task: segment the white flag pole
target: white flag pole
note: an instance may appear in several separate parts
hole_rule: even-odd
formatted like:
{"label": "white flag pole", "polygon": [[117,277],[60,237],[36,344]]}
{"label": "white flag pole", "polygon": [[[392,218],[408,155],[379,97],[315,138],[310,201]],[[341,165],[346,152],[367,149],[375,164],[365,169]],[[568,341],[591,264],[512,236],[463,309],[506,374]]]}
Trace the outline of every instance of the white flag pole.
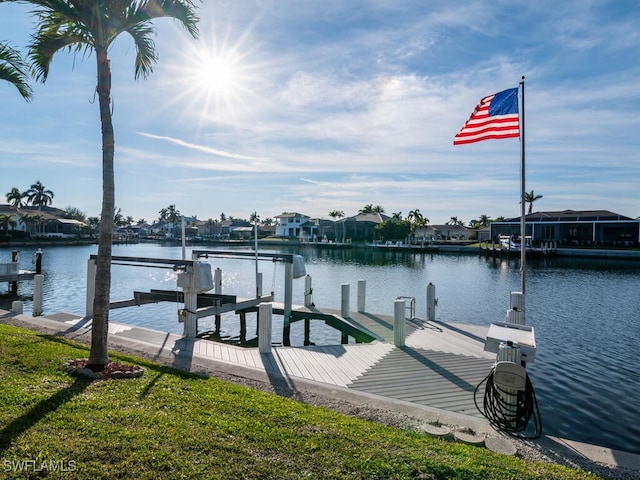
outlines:
{"label": "white flag pole", "polygon": [[525,292],[526,253],[526,239],[525,200],[526,191],[525,184],[525,95],[524,82],[525,78],[523,74],[520,84],[521,90],[520,129],[521,159],[521,219],[520,223],[521,249],[521,263],[520,267],[521,275],[521,292],[524,298]]}

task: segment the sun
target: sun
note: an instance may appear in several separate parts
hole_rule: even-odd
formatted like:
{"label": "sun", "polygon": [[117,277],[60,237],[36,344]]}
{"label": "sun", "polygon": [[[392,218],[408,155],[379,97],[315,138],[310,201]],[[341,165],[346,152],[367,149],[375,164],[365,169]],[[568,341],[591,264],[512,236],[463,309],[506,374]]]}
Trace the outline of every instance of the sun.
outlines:
{"label": "sun", "polygon": [[198,127],[204,130],[209,126],[225,124],[230,125],[241,124],[243,120],[255,107],[260,86],[258,80],[264,68],[263,62],[256,62],[258,48],[251,40],[248,32],[241,34],[239,38],[232,37],[230,32],[206,35],[195,41],[189,39],[174,43],[171,48],[167,79],[164,86],[169,95],[165,94],[158,108],[179,107],[181,117],[189,117],[197,121]]}
{"label": "sun", "polygon": [[192,70],[191,75],[194,81],[193,88],[203,93],[208,97],[217,100],[231,100],[233,96],[238,94],[243,88],[243,81],[240,60],[233,50],[225,51],[199,51],[195,63],[191,67]]}

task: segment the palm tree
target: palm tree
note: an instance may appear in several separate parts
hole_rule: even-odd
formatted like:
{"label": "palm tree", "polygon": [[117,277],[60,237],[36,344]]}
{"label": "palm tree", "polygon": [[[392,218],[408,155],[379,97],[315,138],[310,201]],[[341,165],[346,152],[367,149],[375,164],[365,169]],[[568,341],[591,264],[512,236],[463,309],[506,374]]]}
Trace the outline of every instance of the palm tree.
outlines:
{"label": "palm tree", "polygon": [[50,190],[45,188],[43,184],[39,181],[35,182],[37,183],[31,185],[29,190],[26,192],[28,200],[32,205],[37,206],[39,210],[42,210],[43,205],[45,207],[51,204],[54,197],[54,193]]}
{"label": "palm tree", "polygon": [[[26,230],[30,233],[38,233],[39,227],[42,223],[44,221],[44,217],[42,215],[38,214],[21,213],[21,218],[26,227]],[[31,225],[35,225],[35,229],[29,227],[33,226]],[[32,231],[35,230],[35,232]]]}
{"label": "palm tree", "polygon": [[418,219],[422,218],[422,216],[419,209],[415,209],[410,211],[407,216],[407,219],[412,222],[416,222]]}
{"label": "palm tree", "polygon": [[14,187],[6,194],[6,198],[9,203],[16,208],[22,208],[25,204],[24,199],[29,195],[25,192],[21,192],[18,188]]}
{"label": "palm tree", "polygon": [[20,94],[25,100],[30,101],[32,97],[32,89],[28,82],[28,67],[17,50],[14,49],[5,43],[0,43],[0,80],[4,80],[14,85],[18,90]]}
{"label": "palm tree", "polygon": [[334,235],[336,238],[336,242],[338,238],[337,226],[338,226],[336,219],[343,218],[345,215],[344,211],[340,210],[333,210],[328,213],[329,216],[333,218],[334,222]]}
{"label": "palm tree", "polygon": [[[150,20],[163,17],[177,19],[194,38],[198,35],[195,6],[192,0],[122,0],[118,1],[96,0],[0,0],[0,3],[11,2],[30,3],[36,7],[33,12],[37,23],[37,30],[29,47],[36,78],[44,83],[48,77],[50,65],[54,55],[61,49],[86,54],[95,53],[97,72],[96,92],[98,97],[102,137],[102,164],[103,190],[101,219],[113,219],[115,214],[114,152],[115,144],[111,107],[111,67],[108,50],[120,34],[127,33],[132,37],[136,52],[135,65],[135,78],[146,78],[152,71],[157,58],[154,41],[155,31]],[[113,221],[101,221],[99,232],[91,348],[87,367],[98,370],[109,363],[107,343],[111,269]]]}
{"label": "palm tree", "polygon": [[488,226],[491,222],[491,220],[489,216],[485,214],[482,214],[479,219],[479,222],[482,227],[484,227]]}
{"label": "palm tree", "polygon": [[407,216],[407,218],[411,223],[411,234],[415,236],[416,230],[424,226],[428,221],[425,217],[421,214],[419,209],[415,209],[410,211]]}
{"label": "palm tree", "polygon": [[9,228],[10,226],[13,230],[17,224],[17,223],[14,219],[14,214],[8,214],[0,213],[0,226],[4,231],[6,236],[8,234]]}
{"label": "palm tree", "polygon": [[529,192],[525,192],[524,199],[525,203],[529,203],[528,214],[532,214],[533,203],[538,200],[544,197],[542,196],[544,195],[535,195],[534,191]]}
{"label": "palm tree", "polygon": [[118,208],[114,215],[113,220],[113,225],[119,227],[123,227],[127,225],[127,221],[123,215],[121,211],[121,208]]}

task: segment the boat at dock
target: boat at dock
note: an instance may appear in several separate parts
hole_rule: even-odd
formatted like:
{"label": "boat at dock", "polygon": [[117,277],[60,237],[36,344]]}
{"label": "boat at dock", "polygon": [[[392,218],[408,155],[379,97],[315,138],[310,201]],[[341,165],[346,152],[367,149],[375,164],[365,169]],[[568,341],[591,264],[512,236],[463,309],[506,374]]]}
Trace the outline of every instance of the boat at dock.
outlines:
{"label": "boat at dock", "polygon": [[[482,243],[480,247],[480,252],[486,255],[497,256],[521,256],[522,243],[521,236],[517,234],[512,235],[499,235],[497,244],[486,242]],[[556,255],[558,252],[555,242],[543,242],[539,245],[534,245],[531,236],[525,236],[524,248],[527,256],[542,257]]]}

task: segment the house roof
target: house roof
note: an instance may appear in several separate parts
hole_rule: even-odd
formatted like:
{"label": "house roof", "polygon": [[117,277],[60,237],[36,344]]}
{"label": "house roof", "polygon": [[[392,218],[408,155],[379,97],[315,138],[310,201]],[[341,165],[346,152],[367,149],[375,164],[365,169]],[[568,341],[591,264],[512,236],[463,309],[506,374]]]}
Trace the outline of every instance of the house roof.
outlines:
{"label": "house roof", "polygon": [[297,217],[302,218],[310,218],[309,216],[295,212],[284,212],[280,215],[276,215],[275,218],[293,218]]}
{"label": "house roof", "polygon": [[[526,215],[525,218],[527,222],[573,222],[614,221],[634,221],[634,219],[606,210],[585,210],[581,211],[567,210],[559,211],[537,212]],[[494,223],[511,223],[520,221],[520,216],[503,221]]]}
{"label": "house roof", "polygon": [[63,224],[74,225],[85,225],[84,223],[75,219],[58,218],[57,221]]}
{"label": "house roof", "polygon": [[456,230],[463,230],[465,231],[470,230],[474,230],[470,228],[463,225],[449,225],[445,224],[437,225],[433,224],[429,224],[424,227],[428,230],[430,229],[437,230],[445,230],[449,231]]}
{"label": "house roof", "polygon": [[354,216],[348,217],[338,220],[338,222],[363,222],[374,223],[378,224],[390,219],[390,217],[381,213],[361,213]]}

